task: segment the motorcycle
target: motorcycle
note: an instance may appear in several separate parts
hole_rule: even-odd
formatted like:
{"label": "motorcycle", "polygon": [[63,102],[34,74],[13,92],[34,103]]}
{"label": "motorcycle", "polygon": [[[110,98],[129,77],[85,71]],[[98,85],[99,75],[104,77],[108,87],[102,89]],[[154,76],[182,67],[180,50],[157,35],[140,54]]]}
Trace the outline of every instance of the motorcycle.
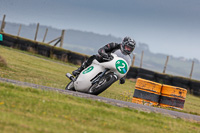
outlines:
{"label": "motorcycle", "polygon": [[83,70],[78,76],[74,77],[69,73],[66,74],[67,77],[71,80],[68,84],[65,89],[66,90],[76,91],[90,94],[95,95],[97,95],[101,93],[111,86],[111,85],[119,79],[125,76],[129,70],[131,62],[131,57],[130,59],[129,55],[125,55],[121,53],[121,50],[118,50],[116,51],[110,55],[106,62],[103,62],[101,63],[96,60],[97,59],[93,60],[92,64]]}

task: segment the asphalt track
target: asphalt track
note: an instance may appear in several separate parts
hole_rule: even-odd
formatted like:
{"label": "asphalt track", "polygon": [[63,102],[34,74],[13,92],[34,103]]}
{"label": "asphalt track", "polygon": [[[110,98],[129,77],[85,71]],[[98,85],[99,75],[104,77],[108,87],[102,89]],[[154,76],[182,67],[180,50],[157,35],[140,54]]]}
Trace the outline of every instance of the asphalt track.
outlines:
{"label": "asphalt track", "polygon": [[129,102],[122,101],[108,98],[97,96],[92,95],[78,92],[64,90],[40,85],[14,80],[4,78],[0,78],[0,82],[2,82],[11,83],[16,85],[30,87],[32,88],[46,90],[51,91],[55,91],[63,94],[76,96],[79,97],[86,98],[90,99],[107,103],[113,105],[121,107],[133,108],[139,110],[147,112],[152,112],[159,113],[170,116],[177,118],[180,118],[195,121],[200,122],[200,116],[196,115],[189,114],[175,111],[165,109],[154,107],[142,105]]}

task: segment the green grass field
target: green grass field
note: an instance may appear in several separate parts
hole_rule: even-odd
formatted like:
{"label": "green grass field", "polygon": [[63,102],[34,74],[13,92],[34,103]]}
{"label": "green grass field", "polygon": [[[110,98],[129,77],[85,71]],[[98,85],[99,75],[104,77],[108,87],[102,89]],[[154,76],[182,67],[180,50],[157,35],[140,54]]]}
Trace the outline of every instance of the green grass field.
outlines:
{"label": "green grass field", "polygon": [[93,132],[113,133],[120,132],[118,133],[137,132],[148,132],[150,131],[155,133],[166,132],[172,132],[177,133],[190,132],[194,133],[200,131],[200,123],[197,123],[180,119],[176,119],[159,114],[142,112],[133,109],[123,108],[118,107],[99,102],[81,98],[73,97],[74,96],[60,94],[56,92],[38,90],[29,88],[24,88],[11,85],[10,84],[0,83],[1,88],[0,91],[0,131],[4,133],[10,133],[15,132],[19,133],[30,132],[47,132],[56,133],[67,132],[71,133],[74,132],[81,133],[79,132],[95,133]]}
{"label": "green grass field", "polygon": [[[99,102],[61,94],[58,93],[19,87],[4,83],[0,83],[0,132],[79,132],[150,132],[200,132],[200,123],[180,119],[176,119],[159,114],[142,112],[133,109],[121,108]],[[46,60],[33,56],[29,53],[0,46],[0,55],[7,61],[7,67],[0,67],[0,77],[18,80],[20,81],[64,89],[69,80],[65,77],[65,73],[73,71],[77,66],[71,65],[73,64],[64,63],[54,60],[45,58]],[[135,82],[129,80],[123,85],[116,83],[100,95],[104,97],[121,100],[128,101],[130,102],[133,95]],[[189,94],[187,94],[185,106],[183,112],[200,115],[200,98]]]}

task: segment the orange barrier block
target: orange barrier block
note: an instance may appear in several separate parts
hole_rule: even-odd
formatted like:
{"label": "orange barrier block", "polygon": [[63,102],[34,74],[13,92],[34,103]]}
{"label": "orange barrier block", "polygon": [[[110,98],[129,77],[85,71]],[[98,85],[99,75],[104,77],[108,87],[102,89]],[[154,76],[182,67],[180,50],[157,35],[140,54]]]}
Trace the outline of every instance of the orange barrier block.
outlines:
{"label": "orange barrier block", "polygon": [[183,88],[172,86],[167,85],[163,85],[161,92],[161,96],[160,98],[159,105],[163,107],[168,107],[178,109],[183,109],[184,105],[187,92],[187,90]]}
{"label": "orange barrier block", "polygon": [[163,85],[161,92],[162,95],[171,96],[172,97],[181,98],[185,99],[186,98],[187,90],[183,88],[172,86],[167,85]]}
{"label": "orange barrier block", "polygon": [[134,96],[133,94],[132,102],[134,103],[146,105],[150,106],[154,105],[152,106],[158,105],[164,107],[168,107],[178,109],[183,109],[187,92],[187,90],[186,89],[174,86],[164,85],[151,81],[139,78],[138,78],[136,82]]}
{"label": "orange barrier block", "polygon": [[155,102],[143,99],[139,98],[137,98],[133,97],[132,99],[132,103],[143,104],[143,105],[152,106],[157,106],[158,104],[159,103]]}
{"label": "orange barrier block", "polygon": [[152,81],[151,81],[139,78],[138,78],[136,82],[134,95],[133,96],[132,102],[134,103],[146,105],[152,106],[150,105],[157,105],[159,104],[160,94],[162,86],[163,85]]}
{"label": "orange barrier block", "polygon": [[135,87],[138,88],[145,90],[150,90],[148,91],[154,92],[158,94],[160,94],[161,90],[162,84],[161,84],[151,81],[139,78],[138,78],[136,82],[136,83]]}

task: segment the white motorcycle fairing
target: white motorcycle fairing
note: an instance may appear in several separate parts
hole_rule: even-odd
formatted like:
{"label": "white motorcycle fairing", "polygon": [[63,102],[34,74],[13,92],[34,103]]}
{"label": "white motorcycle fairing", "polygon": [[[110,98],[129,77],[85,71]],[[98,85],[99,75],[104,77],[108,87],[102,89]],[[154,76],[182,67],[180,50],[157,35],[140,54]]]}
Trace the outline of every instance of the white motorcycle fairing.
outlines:
{"label": "white motorcycle fairing", "polygon": [[[74,87],[76,91],[84,92],[88,92],[88,90],[92,84],[91,79],[95,77],[98,73],[102,72],[106,69],[105,68],[95,63],[94,62],[99,62],[95,60],[94,59],[93,63],[81,72],[80,74],[74,83]],[[91,72],[86,73],[88,71],[87,70]],[[82,72],[86,72],[84,73]]]}
{"label": "white motorcycle fairing", "polygon": [[105,69],[109,69],[109,72],[114,72],[117,77],[115,78],[119,79],[126,75],[126,74],[129,70],[129,64],[122,58],[117,56],[117,55],[113,53],[111,54],[114,58],[111,61],[100,63],[96,60],[93,61],[92,64],[82,71],[74,83],[74,87],[76,91],[83,92],[88,92],[88,91],[92,85],[92,81],[95,77],[97,75],[105,71]]}

